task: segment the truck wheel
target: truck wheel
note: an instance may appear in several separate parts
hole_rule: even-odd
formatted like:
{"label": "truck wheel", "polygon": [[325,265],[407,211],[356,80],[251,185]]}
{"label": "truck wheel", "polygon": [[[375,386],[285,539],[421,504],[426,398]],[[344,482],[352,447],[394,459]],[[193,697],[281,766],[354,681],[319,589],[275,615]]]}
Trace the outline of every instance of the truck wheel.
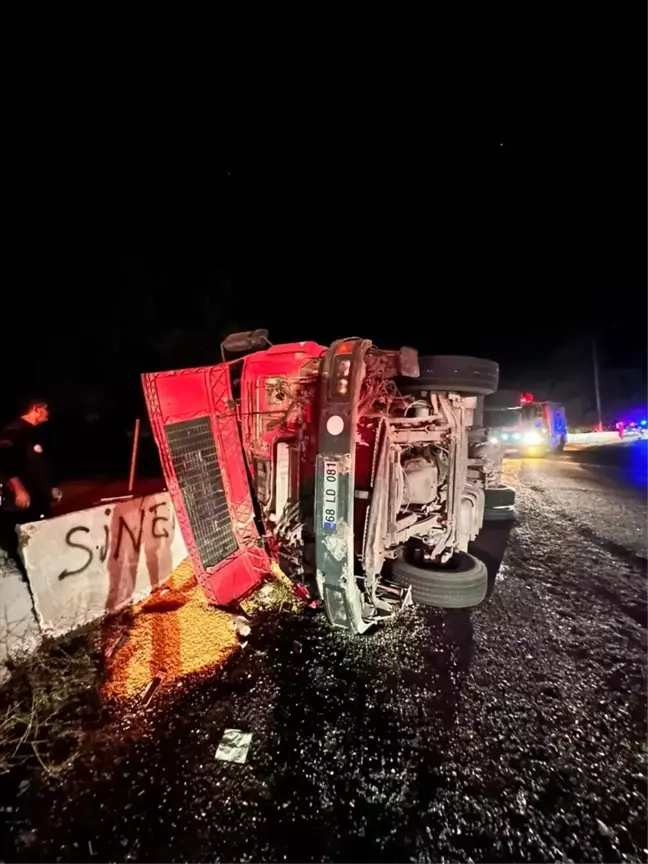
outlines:
{"label": "truck wheel", "polygon": [[399,385],[402,393],[417,393],[423,391],[450,391],[468,395],[488,395],[496,392],[499,380],[499,367],[497,363],[486,359],[456,355],[428,355],[419,357],[420,378],[416,379],[401,379]]}
{"label": "truck wheel", "polygon": [[465,552],[457,552],[447,564],[423,568],[402,560],[395,560],[392,566],[392,581],[403,587],[411,587],[412,601],[417,604],[446,608],[467,608],[479,605],[487,595],[488,577],[486,565],[480,560]]}
{"label": "truck wheel", "polygon": [[514,519],[515,489],[505,486],[497,486],[485,490],[485,498],[484,521],[505,521]]}
{"label": "truck wheel", "polygon": [[484,522],[507,521],[513,521],[515,517],[515,511],[513,506],[508,506],[504,507],[501,507],[489,509],[484,511]]}

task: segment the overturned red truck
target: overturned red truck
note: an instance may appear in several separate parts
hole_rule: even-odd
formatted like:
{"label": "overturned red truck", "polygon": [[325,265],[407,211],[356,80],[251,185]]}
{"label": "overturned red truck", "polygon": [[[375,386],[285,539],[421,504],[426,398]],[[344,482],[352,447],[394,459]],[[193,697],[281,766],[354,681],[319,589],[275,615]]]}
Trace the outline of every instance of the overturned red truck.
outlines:
{"label": "overturned red truck", "polygon": [[478,605],[487,594],[486,565],[466,551],[487,517],[501,518],[502,502],[512,511],[512,489],[502,496],[497,451],[490,446],[481,423],[483,396],[497,390],[499,369],[493,361],[461,356],[419,356],[414,349],[380,350],[362,338],[339,339],[327,348],[310,341],[280,345],[269,344],[267,330],[234,334],[223,343],[223,362],[214,366],[142,375],[151,423],[179,523],[200,583],[212,603],[226,605],[253,589],[275,564],[300,581],[310,581],[320,596],[331,624],[359,633],[396,613],[408,602],[460,609]]}

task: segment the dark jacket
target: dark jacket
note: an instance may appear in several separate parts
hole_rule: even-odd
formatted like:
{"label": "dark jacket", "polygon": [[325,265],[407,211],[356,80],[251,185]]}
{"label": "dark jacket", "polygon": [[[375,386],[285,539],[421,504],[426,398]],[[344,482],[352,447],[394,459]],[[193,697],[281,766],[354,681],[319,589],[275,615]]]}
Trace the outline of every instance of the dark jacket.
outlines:
{"label": "dark jacket", "polygon": [[0,434],[0,481],[3,482],[4,490],[3,498],[5,507],[10,504],[11,494],[5,482],[14,477],[18,477],[29,493],[34,505],[49,504],[54,483],[50,464],[45,451],[41,427],[32,425],[19,418],[6,425]]}

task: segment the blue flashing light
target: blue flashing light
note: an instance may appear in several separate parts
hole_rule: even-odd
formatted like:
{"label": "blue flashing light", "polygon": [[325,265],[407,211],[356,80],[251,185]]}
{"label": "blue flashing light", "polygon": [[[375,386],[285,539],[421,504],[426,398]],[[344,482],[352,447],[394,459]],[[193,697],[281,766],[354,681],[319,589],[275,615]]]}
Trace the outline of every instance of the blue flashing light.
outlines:
{"label": "blue flashing light", "polygon": [[512,437],[513,437],[514,440],[519,440],[521,436],[520,433],[514,433]]}
{"label": "blue flashing light", "polygon": [[648,426],[648,420],[644,419],[640,421],[640,425],[646,427],[644,426]]}
{"label": "blue flashing light", "polygon": [[502,433],[501,436],[502,440],[508,440],[509,437],[508,433]]}

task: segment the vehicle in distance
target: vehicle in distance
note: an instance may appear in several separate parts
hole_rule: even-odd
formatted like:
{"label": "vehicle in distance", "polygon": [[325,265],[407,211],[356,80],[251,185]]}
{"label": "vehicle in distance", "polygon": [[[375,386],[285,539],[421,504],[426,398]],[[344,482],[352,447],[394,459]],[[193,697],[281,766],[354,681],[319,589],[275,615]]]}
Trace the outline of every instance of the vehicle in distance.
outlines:
{"label": "vehicle in distance", "polygon": [[143,375],[143,384],[152,427],[180,526],[199,581],[212,603],[227,604],[249,592],[275,565],[308,585],[322,600],[331,624],[359,633],[396,614],[408,602],[463,609],[480,604],[487,592],[486,566],[466,551],[482,527],[487,490],[498,486],[497,465],[480,420],[482,397],[497,390],[499,369],[493,361],[461,356],[419,356],[414,349],[379,350],[368,339],[339,339],[327,348],[311,341],[272,346],[263,330],[229,336],[222,345],[223,362],[213,366]]}
{"label": "vehicle in distance", "polygon": [[531,394],[524,394],[510,405],[485,401],[484,422],[488,430],[489,438],[493,444],[500,442],[505,455],[517,455],[537,457],[543,457],[552,452],[562,451],[567,441],[567,429],[564,405],[553,401],[536,401]]}
{"label": "vehicle in distance", "polygon": [[642,439],[648,437],[648,421],[642,420],[639,422],[630,422],[626,423],[620,422],[616,424],[619,433],[619,437],[623,439]]}

